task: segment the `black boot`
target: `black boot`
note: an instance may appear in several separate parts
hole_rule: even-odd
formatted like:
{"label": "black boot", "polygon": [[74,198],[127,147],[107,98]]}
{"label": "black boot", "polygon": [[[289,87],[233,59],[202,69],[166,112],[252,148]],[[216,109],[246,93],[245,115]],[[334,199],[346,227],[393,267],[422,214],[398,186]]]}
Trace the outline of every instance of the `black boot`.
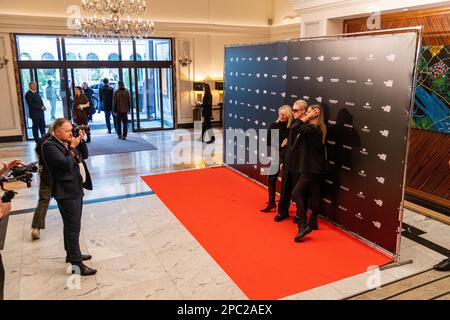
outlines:
{"label": "black boot", "polygon": [[276,209],[276,204],[274,203],[269,202],[266,208],[265,208],[259,211],[262,212],[270,212],[273,210],[271,209]]}
{"label": "black boot", "polygon": [[308,224],[311,229],[314,230],[318,230],[318,218],[317,214],[311,214],[311,216],[310,216]]}
{"label": "black boot", "polygon": [[310,228],[306,222],[306,216],[302,217],[300,217],[300,219],[298,231],[297,235],[295,237],[294,241],[296,242],[300,242],[302,238],[303,238],[308,234],[312,232],[312,229]]}

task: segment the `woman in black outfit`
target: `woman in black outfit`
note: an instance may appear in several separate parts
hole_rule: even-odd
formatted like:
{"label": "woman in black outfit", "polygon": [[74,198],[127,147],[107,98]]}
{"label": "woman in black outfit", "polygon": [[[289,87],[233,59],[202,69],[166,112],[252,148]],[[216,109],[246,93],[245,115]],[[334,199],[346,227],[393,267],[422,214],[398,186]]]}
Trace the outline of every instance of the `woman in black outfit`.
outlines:
{"label": "woman in black outfit", "polygon": [[[294,239],[297,243],[305,236],[318,228],[317,219],[320,210],[321,198],[321,185],[323,177],[327,170],[328,165],[325,156],[325,147],[326,127],[324,123],[323,110],[322,105],[314,105],[309,108],[305,116],[300,119],[301,127],[299,130],[301,136],[300,145],[301,152],[297,163],[301,171],[301,175],[293,190],[292,197],[298,208],[300,208],[299,214],[298,233]],[[306,203],[309,193],[311,196],[311,205],[312,213],[308,222],[306,213],[307,209]]]}
{"label": "woman in black outfit", "polygon": [[264,212],[270,212],[271,210],[276,208],[275,196],[276,192],[276,187],[278,176],[280,172],[280,167],[283,162],[284,157],[284,153],[286,146],[289,129],[293,120],[292,108],[288,105],[284,105],[278,109],[279,115],[278,119],[273,123],[272,123],[268,132],[267,139],[267,143],[268,147],[271,147],[272,130],[278,130],[279,139],[277,147],[278,147],[278,151],[279,159],[272,159],[272,166],[276,166],[276,168],[271,167],[270,171],[276,171],[268,176],[268,204],[266,208],[259,211]]}
{"label": "woman in black outfit", "polygon": [[[212,116],[212,96],[209,84],[204,83],[204,95],[202,105],[202,115],[204,119],[202,129],[202,141],[204,141],[204,136],[205,132],[212,128],[211,120]],[[215,141],[215,137],[212,133],[210,140],[205,143],[209,144],[214,142]]]}

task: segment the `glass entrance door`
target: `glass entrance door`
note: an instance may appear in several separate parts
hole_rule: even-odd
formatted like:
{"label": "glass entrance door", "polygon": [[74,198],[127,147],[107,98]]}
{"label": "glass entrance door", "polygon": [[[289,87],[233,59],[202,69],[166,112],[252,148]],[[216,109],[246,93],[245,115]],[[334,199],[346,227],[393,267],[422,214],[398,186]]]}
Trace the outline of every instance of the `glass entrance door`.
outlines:
{"label": "glass entrance door", "polygon": [[161,107],[160,84],[160,69],[156,68],[146,68],[144,69],[137,69],[138,81],[137,79],[138,89],[138,97],[137,114],[138,130],[147,129],[162,129],[163,127]]}
{"label": "glass entrance door", "polygon": [[32,122],[29,116],[29,109],[25,100],[25,96],[29,89],[29,84],[31,81],[35,81],[37,85],[37,90],[42,99],[43,102],[46,109],[44,112],[46,126],[48,127],[55,119],[65,117],[67,116],[67,104],[65,98],[66,94],[64,69],[22,69],[20,75],[21,75],[22,87],[23,90],[22,95],[24,100],[23,103],[25,107],[26,125],[28,139],[32,137]]}

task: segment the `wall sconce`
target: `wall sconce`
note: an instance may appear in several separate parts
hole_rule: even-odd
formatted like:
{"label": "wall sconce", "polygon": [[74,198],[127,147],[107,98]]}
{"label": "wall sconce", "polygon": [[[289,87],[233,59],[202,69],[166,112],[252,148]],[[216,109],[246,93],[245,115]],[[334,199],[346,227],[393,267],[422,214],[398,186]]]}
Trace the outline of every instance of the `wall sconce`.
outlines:
{"label": "wall sconce", "polygon": [[191,59],[186,56],[182,58],[181,58],[178,60],[181,66],[186,67],[187,67],[192,63],[192,59]]}
{"label": "wall sconce", "polygon": [[4,68],[7,64],[9,61],[6,57],[2,57],[4,58],[0,58],[0,69]]}

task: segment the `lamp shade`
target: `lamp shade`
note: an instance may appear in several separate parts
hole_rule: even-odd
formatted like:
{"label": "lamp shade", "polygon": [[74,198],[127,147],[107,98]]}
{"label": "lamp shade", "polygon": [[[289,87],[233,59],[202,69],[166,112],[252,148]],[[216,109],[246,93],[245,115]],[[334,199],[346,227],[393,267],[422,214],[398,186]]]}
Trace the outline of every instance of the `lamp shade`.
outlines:
{"label": "lamp shade", "polygon": [[196,91],[203,91],[204,85],[204,83],[200,82],[194,82],[193,85],[193,90]]}

